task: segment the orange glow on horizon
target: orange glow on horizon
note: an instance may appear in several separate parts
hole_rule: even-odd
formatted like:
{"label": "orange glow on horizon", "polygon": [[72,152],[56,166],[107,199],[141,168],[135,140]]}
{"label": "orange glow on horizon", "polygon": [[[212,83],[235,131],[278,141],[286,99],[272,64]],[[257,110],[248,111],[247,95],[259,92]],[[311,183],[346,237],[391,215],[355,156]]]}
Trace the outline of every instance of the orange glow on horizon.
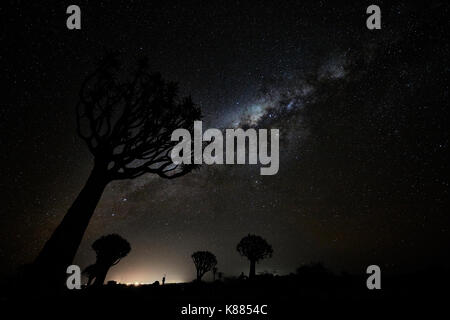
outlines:
{"label": "orange glow on horizon", "polygon": [[[112,277],[107,279],[107,281],[114,281],[118,284],[123,284],[132,286],[149,285],[153,284],[154,282],[158,281],[161,286],[162,284],[162,277],[159,279],[150,280],[150,279],[142,277],[136,274],[128,274],[130,275],[125,275],[121,276],[115,275]],[[187,281],[183,279],[172,278],[166,277],[165,282],[165,284],[184,283]]]}

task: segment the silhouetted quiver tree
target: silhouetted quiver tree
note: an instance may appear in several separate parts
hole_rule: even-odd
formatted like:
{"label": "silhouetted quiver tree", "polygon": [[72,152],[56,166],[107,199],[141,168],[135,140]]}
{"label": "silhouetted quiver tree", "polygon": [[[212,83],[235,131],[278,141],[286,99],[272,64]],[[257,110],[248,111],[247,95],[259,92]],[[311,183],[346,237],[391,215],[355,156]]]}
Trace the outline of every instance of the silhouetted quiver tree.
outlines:
{"label": "silhouetted quiver tree", "polygon": [[217,260],[215,256],[215,255],[208,251],[198,251],[193,253],[191,257],[192,257],[194,264],[196,268],[197,277],[197,281],[201,281],[202,276],[207,272],[213,269],[217,264]]}
{"label": "silhouetted quiver tree", "polygon": [[241,239],[237,246],[237,250],[241,256],[244,256],[248,258],[250,262],[250,267],[249,278],[254,278],[255,274],[255,267],[256,263],[263,259],[271,257],[273,253],[272,247],[268,244],[266,240],[259,236],[255,235],[250,235],[250,234],[245,237]]}
{"label": "silhouetted quiver tree", "polygon": [[54,277],[55,283],[64,283],[66,269],[72,262],[88,224],[106,186],[111,181],[121,179],[132,179],[149,172],[168,179],[179,177],[191,171],[194,166],[174,165],[170,157],[170,152],[177,142],[171,140],[171,133],[178,128],[184,128],[193,132],[193,122],[201,118],[200,109],[194,105],[190,98],[179,99],[177,95],[177,85],[164,81],[159,73],[148,73],[146,61],[140,62],[134,72],[127,78],[120,74],[117,61],[114,56],[109,56],[101,62],[98,68],[86,78],[81,87],[77,109],[77,120],[78,134],[86,143],[94,158],[94,165],[88,180],[59,225],[45,245],[35,262],[35,267],[40,270],[47,270],[49,277]]}
{"label": "silhouetted quiver tree", "polygon": [[95,275],[95,280],[94,285],[98,286],[103,284],[106,277],[108,271],[111,267],[115,265],[131,251],[130,245],[128,241],[116,234],[111,234],[106,236],[103,236],[95,241],[92,245],[92,249],[96,252]]}

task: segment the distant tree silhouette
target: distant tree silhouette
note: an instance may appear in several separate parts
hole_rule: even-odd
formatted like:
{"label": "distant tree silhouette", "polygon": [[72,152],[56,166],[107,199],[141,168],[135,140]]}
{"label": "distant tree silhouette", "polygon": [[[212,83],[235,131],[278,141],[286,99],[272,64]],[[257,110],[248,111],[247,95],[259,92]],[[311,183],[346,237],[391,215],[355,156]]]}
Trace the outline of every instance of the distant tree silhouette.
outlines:
{"label": "distant tree silhouette", "polygon": [[95,265],[96,267],[92,269],[95,273],[95,280],[94,285],[97,286],[103,285],[105,279],[108,271],[111,267],[115,265],[131,251],[131,247],[127,240],[116,234],[111,234],[109,235],[103,236],[95,241],[92,245],[92,249],[96,252],[96,261]]}
{"label": "distant tree silhouette", "polygon": [[255,274],[255,264],[261,260],[272,256],[273,252],[272,246],[268,244],[266,240],[259,236],[250,234],[245,237],[241,239],[237,246],[237,250],[241,256],[247,257],[250,262],[250,268],[249,277],[250,279],[254,278]]}
{"label": "distant tree silhouette", "polygon": [[194,105],[190,97],[179,99],[177,93],[177,85],[171,82],[167,82],[157,73],[149,73],[146,60],[141,61],[126,80],[120,73],[116,55],[110,55],[101,61],[97,69],[84,80],[81,87],[77,109],[77,128],[79,136],[85,141],[94,158],[94,166],[86,183],[59,225],[44,246],[34,263],[35,269],[46,272],[46,277],[53,277],[52,282],[60,285],[64,283],[66,269],[72,262],[90,220],[105,188],[110,181],[122,179],[132,179],[147,173],[156,174],[162,178],[173,179],[184,175],[192,170],[194,166],[173,164],[170,155],[171,150],[179,142],[171,140],[171,133],[178,128],[184,128],[193,132],[193,122],[201,117],[200,109]]}
{"label": "distant tree silhouette", "polygon": [[201,281],[202,276],[207,272],[213,269],[217,264],[217,260],[215,256],[215,255],[208,251],[197,251],[192,254],[192,258],[196,268],[197,277],[197,281]]}
{"label": "distant tree silhouette", "polygon": [[296,273],[297,279],[301,282],[303,287],[314,287],[316,288],[329,286],[333,283],[332,279],[336,279],[334,274],[330,270],[326,268],[322,262],[310,262],[312,263],[302,265],[296,269]]}
{"label": "distant tree silhouette", "polygon": [[309,264],[303,265],[297,268],[295,273],[299,275],[304,274],[310,274],[308,275],[315,274],[319,275],[323,274],[327,274],[329,272],[325,267],[323,263],[323,262],[318,261],[320,262],[312,262]]}
{"label": "distant tree silhouette", "polygon": [[248,277],[243,273],[245,272],[241,272],[241,273],[238,278],[238,280],[246,280]]}

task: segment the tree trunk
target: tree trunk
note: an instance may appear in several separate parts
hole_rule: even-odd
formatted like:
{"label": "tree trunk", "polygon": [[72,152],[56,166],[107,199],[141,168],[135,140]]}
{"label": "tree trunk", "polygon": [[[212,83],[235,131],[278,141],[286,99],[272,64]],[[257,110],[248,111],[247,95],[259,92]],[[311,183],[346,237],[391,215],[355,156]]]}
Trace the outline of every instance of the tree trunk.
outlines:
{"label": "tree trunk", "polygon": [[39,272],[35,275],[40,278],[45,274],[51,281],[51,285],[56,287],[64,285],[66,276],[66,268],[71,265],[86,229],[98,203],[105,188],[109,181],[106,176],[106,171],[101,169],[98,165],[95,165],[85,185],[68,211],[61,222],[45,245],[35,261],[35,271]]}
{"label": "tree trunk", "polygon": [[110,266],[108,265],[102,265],[98,267],[98,269],[95,280],[93,285],[96,286],[101,286],[103,285],[106,278],[107,273],[109,270]]}
{"label": "tree trunk", "polygon": [[255,260],[250,260],[250,267],[249,278],[251,279],[255,277],[255,267],[256,263]]}

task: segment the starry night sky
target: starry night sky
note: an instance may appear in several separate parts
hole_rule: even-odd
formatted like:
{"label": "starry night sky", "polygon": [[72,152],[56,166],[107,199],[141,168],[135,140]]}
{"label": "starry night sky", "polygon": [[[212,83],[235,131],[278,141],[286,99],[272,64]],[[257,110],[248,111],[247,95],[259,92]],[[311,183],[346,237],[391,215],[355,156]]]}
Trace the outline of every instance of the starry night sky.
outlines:
{"label": "starry night sky", "polygon": [[0,114],[1,163],[0,272],[6,276],[35,257],[83,186],[92,167],[92,156],[76,134],[75,107],[81,82],[106,51],[119,50],[125,70],[139,57],[148,56],[151,68],[179,84],[182,95],[190,94],[203,111],[205,127],[232,128],[237,126],[280,129],[280,170],[276,176],[259,176],[259,166],[206,166],[184,177],[170,181],[147,175],[131,181],[113,182],[107,186],[74,261],[82,267],[94,262],[95,256],[90,246],[94,240],[107,233],[118,233],[130,242],[133,251],[108,273],[108,278],[124,282],[154,282],[166,274],[168,282],[191,281],[195,274],[190,255],[197,250],[209,250],[217,255],[219,269],[228,277],[248,270],[248,261],[238,255],[235,244],[244,236],[251,232],[263,236],[274,247],[274,256],[258,265],[256,270],[287,274],[306,262],[321,261],[332,270],[364,273],[368,264],[378,264],[386,272],[409,272],[435,264],[448,265],[449,239],[448,196],[448,84],[449,58],[448,25],[449,8],[444,1],[427,1],[425,5],[378,3],[382,12],[382,30],[369,31],[366,27],[366,8],[373,2],[340,5],[323,1],[303,1],[263,3],[238,1],[170,2],[151,5],[149,1],[77,2],[82,12],[82,30],[67,31],[66,24],[68,1],[46,6],[16,1],[11,7],[2,6],[2,48],[0,57],[3,85]]}

